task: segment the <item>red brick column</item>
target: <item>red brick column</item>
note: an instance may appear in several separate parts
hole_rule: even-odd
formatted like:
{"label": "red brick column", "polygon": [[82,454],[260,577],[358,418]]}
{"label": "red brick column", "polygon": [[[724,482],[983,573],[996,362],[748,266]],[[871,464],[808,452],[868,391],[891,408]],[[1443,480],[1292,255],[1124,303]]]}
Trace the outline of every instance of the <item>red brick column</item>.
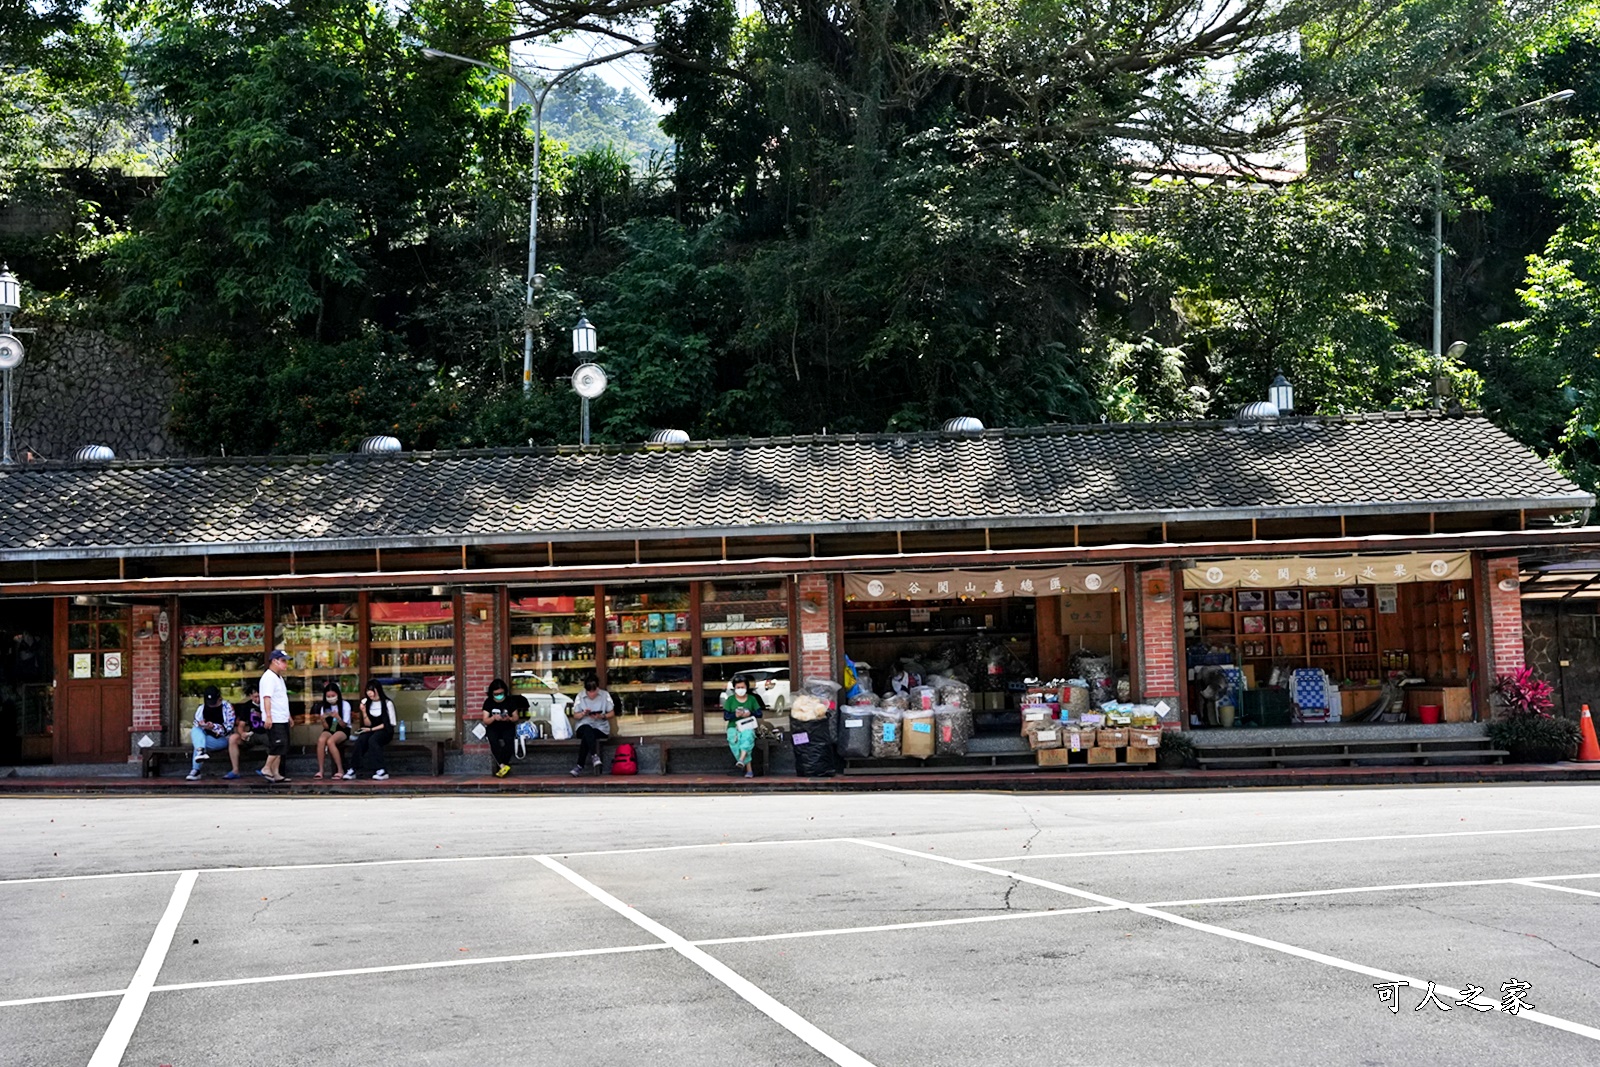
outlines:
{"label": "red brick column", "polygon": [[[797,590],[801,608],[798,613],[799,631],[796,639],[801,667],[801,681],[808,679],[837,680],[835,668],[838,637],[833,631],[833,623],[838,606],[835,598],[836,584],[833,575],[806,574],[799,578]],[[820,648],[807,649],[807,634],[813,643],[820,642]],[[817,609],[813,612],[806,610],[808,604],[815,604]]]}
{"label": "red brick column", "polygon": [[1174,601],[1179,595],[1173,584],[1173,576],[1167,568],[1140,571],[1137,577],[1140,602],[1140,658],[1142,699],[1148,702],[1164,699],[1174,703],[1177,697],[1176,670],[1177,643],[1174,622]]}
{"label": "red brick column", "polygon": [[500,671],[497,641],[500,625],[498,614],[499,597],[488,593],[464,593],[462,597],[462,660],[457,666],[458,697],[456,702],[458,722],[462,728],[463,751],[467,753],[482,754],[488,751],[487,743],[478,741],[471,732],[471,724],[478,721],[478,710],[490,683]]}
{"label": "red brick column", "polygon": [[1519,571],[1519,560],[1515,557],[1486,559],[1484,565],[1488,578],[1488,610],[1487,629],[1490,635],[1490,669],[1492,677],[1510,673],[1524,666],[1525,660],[1520,585],[1515,585],[1511,591],[1501,590],[1499,583],[1502,575],[1516,576]]}
{"label": "red brick column", "polygon": [[[132,609],[131,623],[132,631],[129,662],[126,666],[132,690],[131,728],[137,732],[150,732],[157,743],[162,739],[163,721],[163,666],[162,644],[156,631],[156,620],[161,608],[154,605],[135,605]],[[138,761],[137,750],[130,752],[130,761]]]}

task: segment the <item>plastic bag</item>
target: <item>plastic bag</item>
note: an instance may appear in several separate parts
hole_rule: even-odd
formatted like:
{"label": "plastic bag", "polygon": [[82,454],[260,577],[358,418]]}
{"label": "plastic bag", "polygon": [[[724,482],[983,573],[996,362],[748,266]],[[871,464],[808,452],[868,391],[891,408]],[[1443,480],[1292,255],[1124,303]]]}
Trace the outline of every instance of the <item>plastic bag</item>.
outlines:
{"label": "plastic bag", "polygon": [[799,723],[807,723],[827,720],[829,712],[829,704],[808,692],[803,692],[795,696],[789,710],[789,715],[792,722]]}
{"label": "plastic bag", "polygon": [[908,695],[910,709],[931,712],[937,703],[937,691],[932,686],[924,685],[913,688]]}
{"label": "plastic bag", "polygon": [[830,725],[824,708],[824,716],[819,720],[792,727],[791,736],[794,748],[796,775],[802,777],[831,777],[838,771],[834,756]]}
{"label": "plastic bag", "polygon": [[974,721],[971,709],[953,705],[939,705],[934,712],[935,756],[966,755],[967,744],[974,732]]}
{"label": "plastic bag", "polygon": [[902,755],[901,740],[903,711],[886,701],[883,705],[871,711],[871,738],[870,753],[873,759],[898,758]]}
{"label": "plastic bag", "polygon": [[875,707],[880,706],[881,700],[877,695],[869,691],[863,691],[850,698],[848,702],[848,706],[855,707]]}
{"label": "plastic bag", "polygon": [[835,732],[835,747],[839,756],[845,759],[865,759],[873,756],[873,722],[877,707],[853,704],[841,709],[838,728]]}
{"label": "plastic bag", "polygon": [[937,701],[936,706],[947,706],[971,710],[973,705],[971,688],[964,683],[953,679],[945,679],[937,686]]}

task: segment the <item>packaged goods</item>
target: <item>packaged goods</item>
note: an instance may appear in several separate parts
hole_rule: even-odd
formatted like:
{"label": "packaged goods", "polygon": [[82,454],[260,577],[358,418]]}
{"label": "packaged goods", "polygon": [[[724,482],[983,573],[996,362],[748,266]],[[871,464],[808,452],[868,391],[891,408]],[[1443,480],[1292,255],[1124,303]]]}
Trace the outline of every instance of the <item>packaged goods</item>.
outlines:
{"label": "packaged goods", "polygon": [[925,759],[935,755],[935,720],[931,710],[925,712],[914,708],[902,721],[902,757]]}
{"label": "packaged goods", "polygon": [[874,693],[867,691],[862,691],[851,697],[848,702],[848,706],[855,707],[878,707],[881,703],[881,699]]}
{"label": "packaged goods", "polygon": [[973,710],[972,693],[970,687],[959,681],[951,679],[943,679],[936,689],[937,706],[944,706]]}
{"label": "packaged goods", "polygon": [[819,720],[792,725],[791,734],[794,750],[796,774],[801,777],[831,777],[838,771],[833,751],[832,732],[825,707]]}
{"label": "packaged goods", "polygon": [[1034,706],[1032,707],[1025,707],[1021,710],[1020,717],[1023,735],[1030,733],[1030,723],[1037,729],[1037,724],[1054,721],[1048,706]]}
{"label": "packaged goods", "polygon": [[935,728],[935,755],[966,755],[967,744],[975,732],[972,710],[966,707],[946,704],[936,707],[934,712]]}
{"label": "packaged goods", "polygon": [[1094,728],[1085,729],[1070,723],[1064,723],[1062,728],[1063,734],[1063,747],[1074,752],[1095,747],[1097,732]]}
{"label": "packaged goods", "polygon": [[827,702],[807,692],[796,695],[790,707],[790,717],[793,722],[806,723],[827,720],[829,709]]}
{"label": "packaged goods", "polygon": [[825,679],[806,679],[801,684],[801,691],[821,701],[825,710],[837,707],[842,686],[838,683]]}
{"label": "packaged goods", "polygon": [[873,755],[873,717],[876,707],[853,705],[841,709],[839,728],[836,732],[836,750],[840,757],[847,759],[865,759]]}
{"label": "packaged goods", "polygon": [[893,706],[886,700],[882,706],[872,710],[871,757],[876,758],[899,758],[902,754],[901,741],[902,709]]}
{"label": "packaged goods", "polygon": [[1116,748],[1125,747],[1128,743],[1129,731],[1125,729],[1102,728],[1097,731],[1096,740],[1096,747],[1103,748]]}
{"label": "packaged goods", "polygon": [[1054,749],[1062,747],[1062,730],[1059,723],[1052,722],[1046,728],[1038,730],[1027,736],[1031,747],[1035,751],[1043,749]]}
{"label": "packaged goods", "polygon": [[884,694],[881,699],[881,707],[897,709],[902,712],[907,711],[910,705],[908,696],[901,694]]}
{"label": "packaged goods", "polygon": [[937,691],[931,686],[924,685],[912,688],[908,694],[910,709],[931,712],[937,703]]}
{"label": "packaged goods", "polygon": [[1130,748],[1140,748],[1152,750],[1159,747],[1161,740],[1161,729],[1134,728],[1128,731],[1129,737],[1128,744]]}

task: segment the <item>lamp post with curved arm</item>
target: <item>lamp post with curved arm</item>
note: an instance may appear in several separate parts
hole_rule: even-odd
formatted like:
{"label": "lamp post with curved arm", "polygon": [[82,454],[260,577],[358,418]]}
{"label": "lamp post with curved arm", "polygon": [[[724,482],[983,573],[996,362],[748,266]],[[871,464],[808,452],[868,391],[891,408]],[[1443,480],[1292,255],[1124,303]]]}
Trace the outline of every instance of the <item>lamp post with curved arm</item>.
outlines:
{"label": "lamp post with curved arm", "polygon": [[555,72],[537,88],[514,71],[496,66],[483,61],[428,47],[421,47],[422,54],[429,58],[441,58],[484,69],[515,81],[528,93],[533,104],[535,121],[535,133],[532,168],[533,175],[530,199],[529,242],[526,283],[523,375],[523,392],[531,392],[534,325],[534,302],[536,291],[542,288],[543,279],[537,272],[538,207],[540,167],[540,152],[542,145],[542,110],[549,92],[572,74],[628,55],[648,53],[656,47],[654,43],[648,43],[590,59]]}

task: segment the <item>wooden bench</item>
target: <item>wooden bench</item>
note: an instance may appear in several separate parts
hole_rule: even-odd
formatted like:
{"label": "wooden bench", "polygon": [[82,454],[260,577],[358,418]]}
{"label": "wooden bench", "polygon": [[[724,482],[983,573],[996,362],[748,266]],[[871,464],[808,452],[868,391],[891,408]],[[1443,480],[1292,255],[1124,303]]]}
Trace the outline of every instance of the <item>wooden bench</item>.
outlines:
{"label": "wooden bench", "polygon": [[[719,749],[732,755],[725,737],[685,737],[668,736],[654,739],[660,750],[661,771],[663,775],[670,773],[670,757],[673,750],[712,750]],[[752,755],[752,769],[761,776],[769,774],[772,737],[766,734],[757,734]]]}
{"label": "wooden bench", "polygon": [[[1196,747],[1195,761],[1202,767],[1268,763],[1276,767],[1297,764],[1333,762],[1353,766],[1362,760],[1406,760],[1425,765],[1435,758],[1484,758],[1500,764],[1510,752],[1489,747],[1487,738],[1448,737],[1444,738],[1394,740],[1376,739],[1341,741],[1330,740],[1251,743],[1246,741]],[[1237,753],[1255,750],[1253,754],[1207,755],[1208,749]]]}
{"label": "wooden bench", "polygon": [[[432,774],[437,777],[442,776],[447,742],[439,739],[395,739],[385,746],[386,754],[400,752],[425,754],[429,757]],[[193,757],[192,745],[154,745],[141,751],[141,776],[147,778],[159,777],[162,760],[170,758],[190,763]],[[265,744],[253,741],[240,746],[241,768],[247,756],[265,758]],[[354,745],[348,740],[343,747],[346,768],[353,766]],[[227,749],[211,750],[211,759],[228,763]],[[306,746],[296,746],[290,750],[294,755],[311,755],[314,751]]]}

